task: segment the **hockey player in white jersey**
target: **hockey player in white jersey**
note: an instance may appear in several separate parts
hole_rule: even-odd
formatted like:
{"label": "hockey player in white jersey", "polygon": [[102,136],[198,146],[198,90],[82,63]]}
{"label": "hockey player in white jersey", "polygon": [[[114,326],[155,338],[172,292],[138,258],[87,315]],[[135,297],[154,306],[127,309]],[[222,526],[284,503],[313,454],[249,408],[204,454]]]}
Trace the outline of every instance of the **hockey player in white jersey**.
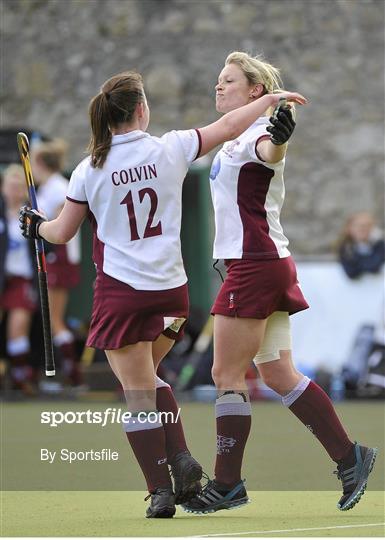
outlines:
{"label": "hockey player in white jersey", "polygon": [[[241,506],[249,501],[241,474],[242,459],[251,425],[251,410],[245,378],[246,373],[253,359],[265,384],[282,396],[282,401],[318,439],[336,464],[343,487],[343,494],[338,504],[339,510],[348,510],[358,502],[365,489],[368,475],[375,461],[376,449],[364,447],[352,442],[337,416],[329,398],[321,388],[297,370],[292,360],[289,316],[308,307],[297,280],[296,270],[280,221],[280,214],[285,194],[283,174],[288,143],[295,126],[292,108],[283,102],[277,109],[267,107],[263,114],[239,136],[226,142],[216,156],[211,169],[210,181],[215,217],[214,259],[224,259],[228,273],[213,305],[214,325],[214,361],[212,374],[218,391],[216,405],[217,431],[217,451],[214,480],[209,482],[202,493],[183,506],[187,511],[200,514]],[[218,113],[229,114],[268,95],[282,92],[282,82],[277,69],[262,59],[253,57],[243,52],[234,52],[227,57],[216,86],[216,106]]]}

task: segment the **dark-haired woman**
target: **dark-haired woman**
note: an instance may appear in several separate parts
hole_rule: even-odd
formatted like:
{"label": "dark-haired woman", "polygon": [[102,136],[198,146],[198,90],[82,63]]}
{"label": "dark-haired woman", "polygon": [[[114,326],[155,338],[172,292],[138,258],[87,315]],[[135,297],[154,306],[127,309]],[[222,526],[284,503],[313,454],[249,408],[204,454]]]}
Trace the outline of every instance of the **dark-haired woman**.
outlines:
{"label": "dark-haired woman", "polygon": [[[187,280],[181,256],[180,238],[182,185],[189,166],[197,157],[205,154],[222,142],[237,136],[255,121],[268,106],[277,104],[280,96],[303,104],[306,100],[298,94],[287,93],[264,96],[258,101],[225,116],[216,122],[198,130],[172,131],[159,138],[148,135],[149,112],[141,76],[131,71],[114,76],[104,83],[99,94],[92,99],[89,109],[92,133],[89,149],[91,155],[81,162],[72,175],[65,205],[57,219],[46,223],[40,215],[28,209],[21,212],[22,231],[29,238],[41,237],[53,243],[66,243],[73,237],[86,215],[90,216],[94,231],[93,256],[97,271],[92,318],[87,345],[105,350],[110,365],[123,387],[131,418],[124,423],[127,437],[144,474],[152,498],[146,517],[173,517],[176,505],[188,501],[200,489],[201,467],[189,454],[184,437],[176,403],[170,387],[156,376],[157,366],[175,342],[182,337],[184,324],[188,315],[188,299]],[[170,464],[174,480],[174,494],[167,464]],[[165,421],[164,412],[174,413]]]}

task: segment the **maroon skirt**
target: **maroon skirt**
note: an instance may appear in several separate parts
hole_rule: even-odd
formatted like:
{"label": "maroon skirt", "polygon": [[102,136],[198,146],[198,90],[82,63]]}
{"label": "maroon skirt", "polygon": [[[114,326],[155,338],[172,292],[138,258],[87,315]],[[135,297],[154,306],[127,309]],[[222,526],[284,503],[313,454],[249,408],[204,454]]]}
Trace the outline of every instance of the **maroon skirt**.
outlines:
{"label": "maroon skirt", "polygon": [[233,317],[264,319],[276,311],[283,311],[293,314],[309,307],[303,295],[298,282],[295,264],[291,256],[284,258],[260,261],[256,260],[234,259],[225,261],[227,276],[217,296],[211,311],[212,315],[218,314]]}
{"label": "maroon skirt", "polygon": [[5,311],[16,309],[24,309],[33,313],[37,308],[38,304],[38,296],[33,284],[32,280],[17,276],[11,276],[6,279],[3,293],[0,297],[0,308]]}
{"label": "maroon skirt", "polygon": [[187,283],[174,289],[157,291],[137,290],[126,284],[103,273],[98,271],[94,287],[94,294],[93,307],[87,346],[107,350],[118,349],[130,344],[134,344],[140,341],[155,341],[161,333],[176,341],[182,340],[185,322],[188,316],[189,304]]}
{"label": "maroon skirt", "polygon": [[67,253],[67,245],[55,245],[52,251],[46,254],[47,268],[47,276],[48,286],[52,288],[57,288],[70,289],[76,287],[80,281],[80,264],[74,264],[69,261]]}

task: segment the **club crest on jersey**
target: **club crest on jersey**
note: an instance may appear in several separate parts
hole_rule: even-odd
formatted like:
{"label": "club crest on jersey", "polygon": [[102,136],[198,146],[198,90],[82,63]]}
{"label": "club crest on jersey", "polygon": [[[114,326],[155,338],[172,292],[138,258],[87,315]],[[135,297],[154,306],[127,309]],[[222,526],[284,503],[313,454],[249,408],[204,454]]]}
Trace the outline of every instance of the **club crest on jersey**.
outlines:
{"label": "club crest on jersey", "polygon": [[225,154],[229,157],[231,158],[233,157],[233,153],[237,145],[241,144],[239,143],[241,142],[236,139],[235,140],[225,144],[222,149]]}
{"label": "club crest on jersey", "polygon": [[164,317],[164,329],[169,329],[176,333],[178,333],[186,319],[187,318],[180,317],[182,318],[172,317]]}
{"label": "club crest on jersey", "polygon": [[215,179],[219,173],[221,167],[221,163],[219,154],[218,153],[215,157],[211,167],[210,174],[209,176],[210,180],[215,180]]}
{"label": "club crest on jersey", "polygon": [[237,441],[234,438],[230,437],[226,437],[221,435],[217,435],[217,454],[220,455],[227,453],[230,453],[230,448],[231,448],[235,445]]}

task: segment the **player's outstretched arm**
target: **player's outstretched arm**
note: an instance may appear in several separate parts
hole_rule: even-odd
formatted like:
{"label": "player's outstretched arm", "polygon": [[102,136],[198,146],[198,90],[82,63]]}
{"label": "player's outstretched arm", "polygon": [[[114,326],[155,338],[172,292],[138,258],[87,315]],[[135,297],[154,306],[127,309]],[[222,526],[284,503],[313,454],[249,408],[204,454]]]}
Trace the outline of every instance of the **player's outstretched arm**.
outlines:
{"label": "player's outstretched arm", "polygon": [[46,221],[43,215],[26,207],[20,208],[20,227],[24,236],[31,239],[42,238],[51,243],[58,244],[63,244],[68,242],[75,235],[86,216],[88,211],[88,205],[76,203],[66,200],[63,208],[58,217],[51,221]]}
{"label": "player's outstretched arm", "polygon": [[291,92],[283,92],[278,94],[269,94],[265,95],[253,102],[229,112],[217,121],[204,127],[199,129],[202,139],[202,143],[200,155],[204,155],[220,144],[237,137],[255,122],[269,107],[277,105],[280,99],[285,99],[289,102],[294,102],[298,104],[303,105],[307,103],[307,99],[299,93]]}

